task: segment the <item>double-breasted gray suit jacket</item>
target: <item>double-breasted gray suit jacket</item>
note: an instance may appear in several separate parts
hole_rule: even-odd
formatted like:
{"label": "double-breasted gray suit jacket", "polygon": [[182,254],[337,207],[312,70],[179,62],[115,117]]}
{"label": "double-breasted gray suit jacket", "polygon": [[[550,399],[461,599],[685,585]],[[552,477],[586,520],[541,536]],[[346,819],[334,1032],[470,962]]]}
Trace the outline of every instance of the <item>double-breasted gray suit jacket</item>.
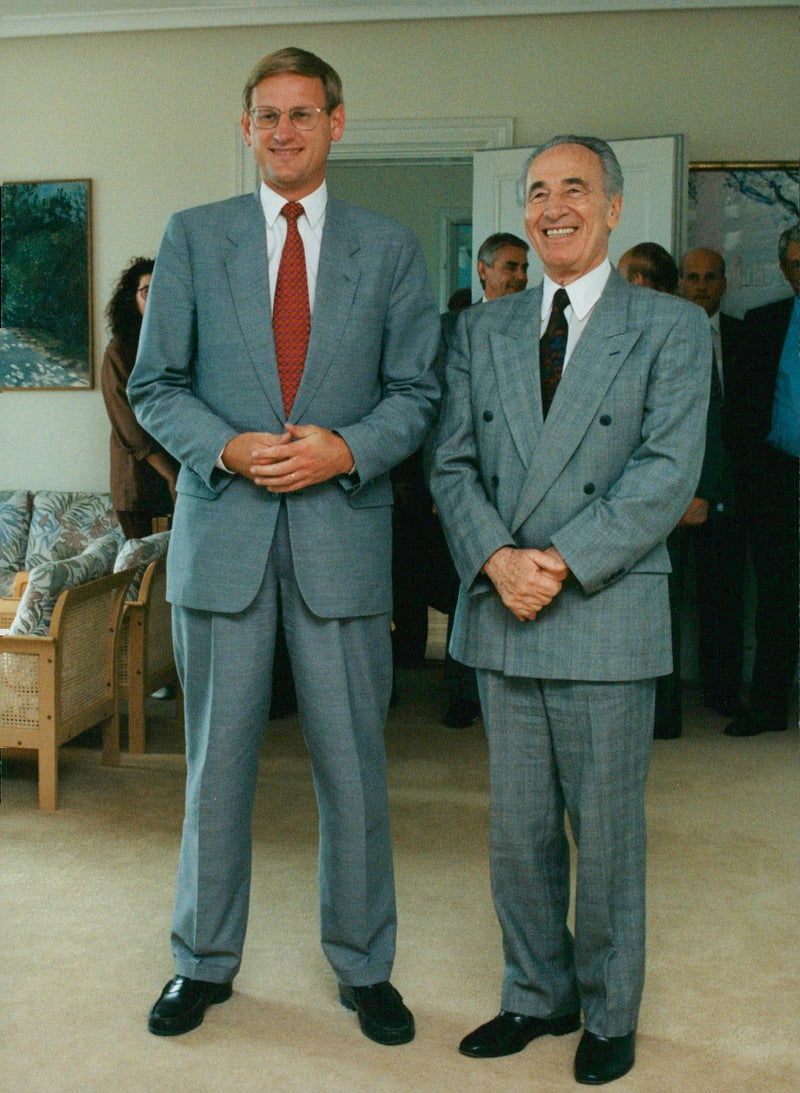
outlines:
{"label": "double-breasted gray suit jacket", "polygon": [[[129,398],[141,423],[181,464],[168,565],[168,596],[173,603],[200,610],[238,613],[250,603],[260,587],[280,505],[280,497],[214,467],[226,442],[243,431],[282,432],[285,420],[272,336],[265,221],[257,193],[185,211],[172,216],[158,254],[136,362],[129,384]],[[321,248],[314,310],[305,369],[289,420],[339,431],[356,460],[358,479],[343,476],[285,496],[295,573],[306,604],[320,617],[376,615],[391,609],[391,468],[419,447],[435,418],[439,391],[432,369],[439,336],[439,318],[429,286],[421,249],[414,233],[391,220],[329,197]]]}
{"label": "double-breasted gray suit jacket", "polygon": [[[702,463],[712,354],[708,320],[699,306],[630,284],[613,271],[569,361],[547,417],[543,423],[538,360],[542,287],[462,311],[447,365],[446,393],[436,446],[431,488],[462,583],[450,650],[459,661],[511,675],[574,680],[633,680],[667,673],[671,665],[666,538],[692,498]],[[544,549],[554,544],[573,573],[556,598],[533,621],[517,621],[480,569],[488,557],[504,544]]]}

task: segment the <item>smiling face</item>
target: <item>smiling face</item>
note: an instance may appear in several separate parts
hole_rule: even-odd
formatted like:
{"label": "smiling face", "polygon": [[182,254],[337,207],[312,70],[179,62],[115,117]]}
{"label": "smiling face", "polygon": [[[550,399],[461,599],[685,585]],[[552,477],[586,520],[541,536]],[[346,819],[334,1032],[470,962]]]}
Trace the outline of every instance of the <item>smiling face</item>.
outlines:
{"label": "smiling face", "polygon": [[520,247],[508,245],[499,249],[491,265],[479,260],[477,266],[479,277],[484,286],[484,290],[487,300],[492,300],[505,295],[523,291],[527,286],[528,259],[526,251]]}
{"label": "smiling face", "polygon": [[599,155],[579,144],[561,144],[547,149],[533,160],[528,170],[525,188],[525,213],[526,233],[542,262],[547,275],[560,285],[567,285],[597,267],[607,255],[609,234],[618,223],[622,202],[622,194],[607,197],[604,188],[605,176]]}
{"label": "smiling face", "polygon": [[288,200],[299,200],[318,188],[324,180],[328,153],[332,142],[337,142],[342,136],[345,120],[344,105],[338,105],[329,113],[325,110],[326,102],[322,81],[318,78],[284,73],[264,79],[256,85],[251,95],[250,106],[269,107],[286,112],[298,107],[323,107],[318,126],[312,130],[302,131],[295,128],[286,113],[282,113],[278,125],[273,129],[258,129],[252,123],[250,115],[244,110],[240,121],[244,142],[251,148],[263,182]]}

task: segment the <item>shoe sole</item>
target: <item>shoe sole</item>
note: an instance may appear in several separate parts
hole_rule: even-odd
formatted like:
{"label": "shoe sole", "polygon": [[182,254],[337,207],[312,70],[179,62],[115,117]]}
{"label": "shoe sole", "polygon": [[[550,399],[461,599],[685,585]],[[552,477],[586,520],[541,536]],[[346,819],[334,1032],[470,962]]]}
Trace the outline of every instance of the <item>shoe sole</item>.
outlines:
{"label": "shoe sole", "polygon": [[574,1076],[575,1080],[578,1084],[594,1086],[603,1085],[617,1080],[630,1072],[633,1068],[635,1064],[635,1059],[623,1069],[607,1077],[600,1078],[586,1075],[580,1076],[575,1071]]}

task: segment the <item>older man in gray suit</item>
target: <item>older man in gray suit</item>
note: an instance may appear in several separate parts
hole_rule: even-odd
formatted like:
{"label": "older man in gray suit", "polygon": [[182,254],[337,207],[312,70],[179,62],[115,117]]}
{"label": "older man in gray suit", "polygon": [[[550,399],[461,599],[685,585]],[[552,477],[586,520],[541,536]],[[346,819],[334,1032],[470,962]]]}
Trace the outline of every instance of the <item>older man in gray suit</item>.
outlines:
{"label": "older man in gray suit", "polygon": [[437,349],[439,322],[418,240],[393,221],[328,197],[324,178],[329,147],[343,135],[345,119],[340,78],[328,64],[306,51],[286,48],[258,63],[245,85],[241,130],[262,175],[259,192],[176,214],[167,227],[156,264],[129,396],[142,423],[181,463],[168,570],[177,657],[186,702],[187,798],[172,935],[176,974],[150,1011],[149,1028],[155,1034],[176,1035],[199,1025],[208,1006],[228,1000],[241,959],[249,903],[252,811],[261,741],[268,714],[278,613],[282,617],[319,807],[322,946],[337,975],[341,1002],[357,1013],[364,1034],[383,1044],[405,1043],[414,1036],[414,1019],[389,981],[394,955],[396,919],[383,734],[391,687],[391,468],[420,446],[435,417],[438,388],[430,366]]}
{"label": "older man in gray suit", "polygon": [[[476,667],[489,747],[491,791],[491,867],[494,898],[503,933],[505,965],[501,1012],[461,1041],[461,1052],[476,1058],[518,1052],[538,1035],[570,1033],[586,1022],[573,1067],[578,1082],[598,1085],[623,1075],[634,1063],[635,1031],[643,983],[645,936],[645,782],[652,739],[655,677],[671,669],[667,539],[692,497],[701,467],[712,354],[707,321],[699,307],[627,283],[610,267],[608,238],[621,213],[623,180],[611,147],[595,138],[561,136],[537,149],[520,178],[527,233],[544,265],[545,282],[534,290],[462,313],[447,366],[447,390],[434,462],[432,490],[462,582],[451,645],[454,657]],[[565,808],[578,850],[574,939],[566,923],[570,897],[570,854],[564,819]]]}

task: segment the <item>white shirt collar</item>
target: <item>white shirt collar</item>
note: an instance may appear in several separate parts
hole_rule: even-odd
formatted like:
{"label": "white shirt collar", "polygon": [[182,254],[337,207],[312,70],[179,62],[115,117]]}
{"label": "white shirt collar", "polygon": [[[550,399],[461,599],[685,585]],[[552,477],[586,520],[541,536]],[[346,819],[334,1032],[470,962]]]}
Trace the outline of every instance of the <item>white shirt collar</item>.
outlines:
{"label": "white shirt collar", "polygon": [[[580,321],[584,320],[601,296],[611,272],[611,265],[607,256],[600,265],[565,287],[568,294],[573,312]],[[555,293],[560,286],[545,275],[543,283],[542,312],[543,319],[549,315]]]}
{"label": "white shirt collar", "polygon": [[[306,217],[313,229],[323,219],[327,202],[327,185],[324,179],[319,188],[302,198],[301,202]],[[267,225],[271,229],[279,217],[287,199],[262,182],[259,190],[259,194]]]}
{"label": "white shirt collar", "polygon": [[713,331],[718,334],[720,333],[720,313],[719,308],[709,319],[710,326]]}

